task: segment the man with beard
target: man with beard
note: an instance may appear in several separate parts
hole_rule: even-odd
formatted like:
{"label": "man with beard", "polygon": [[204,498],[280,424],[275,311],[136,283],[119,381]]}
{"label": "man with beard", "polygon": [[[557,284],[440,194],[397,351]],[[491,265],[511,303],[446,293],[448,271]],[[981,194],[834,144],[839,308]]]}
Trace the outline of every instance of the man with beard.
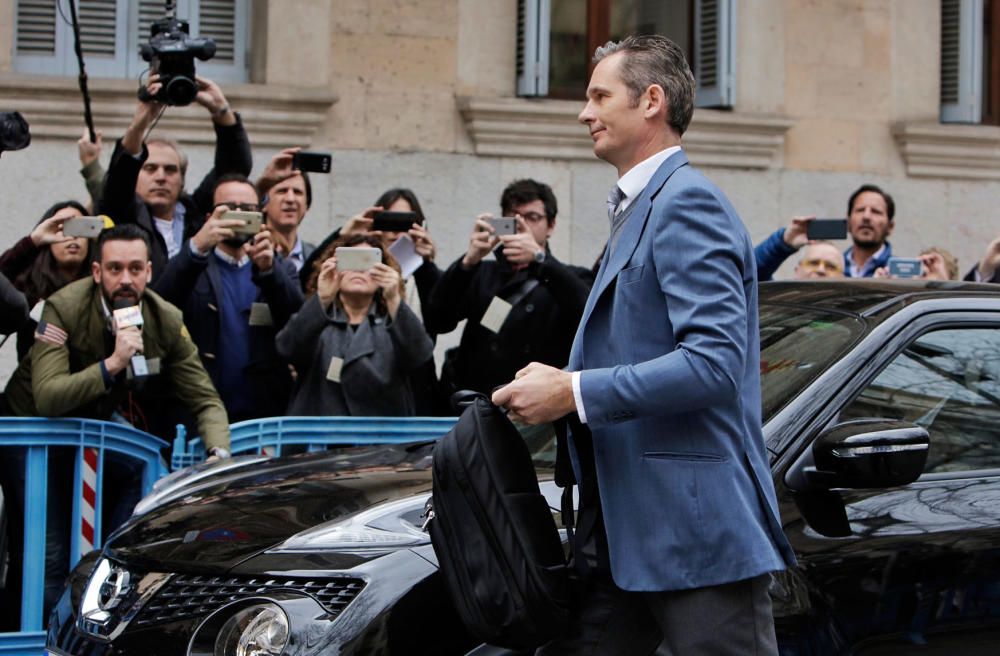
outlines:
{"label": "man with beard", "polygon": [[892,197],[874,184],[864,184],[851,195],[848,205],[848,231],[854,243],[844,254],[844,268],[846,277],[872,277],[877,269],[886,266],[892,255],[891,246],[887,240],[893,231],[895,206]]}
{"label": "man with beard", "polygon": [[[90,277],[71,283],[48,298],[43,311],[35,344],[16,370],[5,391],[13,415],[50,417],[69,416],[128,421],[141,429],[173,437],[155,429],[157,412],[171,397],[180,400],[197,418],[198,428],[209,455],[228,456],[229,436],[227,413],[200,360],[186,328],[180,311],[146,288],[152,274],[147,233],[137,226],[125,224],[106,229],[100,234]],[[126,305],[138,305],[142,324],[118,328],[112,309]],[[132,357],[143,354],[149,374],[133,371]]]}
{"label": "man with beard", "polygon": [[[892,256],[891,246],[887,240],[894,227],[895,206],[892,197],[876,185],[864,184],[850,196],[848,204],[848,232],[854,243],[843,255],[843,271],[841,275],[845,277],[872,277],[879,268],[885,267]],[[795,216],[787,227],[779,229],[755,247],[754,252],[759,282],[771,280],[774,273],[787,258],[804,246],[811,243],[807,236],[808,224],[815,216]]]}

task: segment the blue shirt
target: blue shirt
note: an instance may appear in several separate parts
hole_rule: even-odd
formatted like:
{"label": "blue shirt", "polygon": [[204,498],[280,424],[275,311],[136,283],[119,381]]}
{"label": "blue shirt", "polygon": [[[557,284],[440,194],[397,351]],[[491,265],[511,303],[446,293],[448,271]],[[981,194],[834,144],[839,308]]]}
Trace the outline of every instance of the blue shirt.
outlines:
{"label": "blue shirt", "polygon": [[217,355],[219,366],[218,392],[230,415],[239,415],[253,410],[246,384],[245,370],[250,361],[250,330],[249,319],[251,308],[257,297],[258,289],[253,282],[249,260],[245,259],[242,263],[234,263],[231,258],[222,257],[218,252],[213,252],[221,281],[221,287],[218,291],[220,330],[220,337]]}

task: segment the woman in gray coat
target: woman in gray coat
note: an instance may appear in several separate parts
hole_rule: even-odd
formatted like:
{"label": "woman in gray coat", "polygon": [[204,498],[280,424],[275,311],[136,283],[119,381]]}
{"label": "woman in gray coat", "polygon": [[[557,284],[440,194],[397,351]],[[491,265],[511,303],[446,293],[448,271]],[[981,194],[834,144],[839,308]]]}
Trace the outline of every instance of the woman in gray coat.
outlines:
{"label": "woman in gray coat", "polygon": [[[433,345],[420,320],[402,299],[403,284],[398,265],[376,237],[365,235],[350,235],[333,242],[318,259],[306,288],[307,300],[276,337],[277,352],[295,367],[297,379],[288,410],[288,415],[373,416],[413,416],[414,403],[408,374],[432,358]],[[344,271],[337,268],[336,249],[342,246],[369,247],[380,251],[381,261],[367,271]]]}

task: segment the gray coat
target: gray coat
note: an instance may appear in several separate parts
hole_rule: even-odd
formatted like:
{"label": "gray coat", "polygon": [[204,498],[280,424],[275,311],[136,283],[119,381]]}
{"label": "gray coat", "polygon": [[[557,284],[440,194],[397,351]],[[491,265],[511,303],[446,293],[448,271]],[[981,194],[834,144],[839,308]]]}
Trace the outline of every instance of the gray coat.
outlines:
{"label": "gray coat", "polygon": [[[376,312],[374,302],[366,320],[353,329],[344,310],[336,302],[328,309],[322,308],[317,295],[312,295],[276,336],[277,352],[295,367],[298,376],[288,410],[288,415],[371,416],[412,416],[416,410],[407,375],[432,358],[433,344],[421,322],[405,302],[401,303],[395,320]],[[327,377],[333,357],[342,359],[338,384]]]}

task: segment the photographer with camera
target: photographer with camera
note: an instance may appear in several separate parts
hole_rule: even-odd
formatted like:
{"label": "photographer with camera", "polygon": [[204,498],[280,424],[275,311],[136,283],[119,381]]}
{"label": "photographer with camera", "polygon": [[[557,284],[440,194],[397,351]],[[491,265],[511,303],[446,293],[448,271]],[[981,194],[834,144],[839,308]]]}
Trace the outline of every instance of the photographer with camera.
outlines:
{"label": "photographer with camera", "polygon": [[214,208],[200,229],[171,261],[152,287],[160,295],[183,310],[185,321],[202,361],[227,409],[231,422],[284,414],[291,389],[291,378],[288,368],[275,349],[275,336],[304,302],[293,263],[276,253],[271,230],[261,224],[257,192],[253,184],[243,176],[233,174],[220,177],[213,193]]}
{"label": "photographer with camera", "polygon": [[[160,74],[151,73],[131,123],[115,147],[106,177],[99,213],[108,215],[118,224],[136,224],[148,232],[152,247],[153,280],[162,274],[168,261],[201,229],[205,216],[212,211],[212,192],[219,177],[229,173],[248,175],[252,168],[252,156],[248,137],[238,115],[233,112],[220,87],[210,80],[196,76],[193,83],[198,89],[192,99],[207,110],[216,133],[215,165],[191,196],[183,191],[189,161],[174,141],[160,138],[147,139],[147,134],[169,105],[185,99],[169,95]],[[179,89],[176,74],[167,84]]]}
{"label": "photographer with camera", "polygon": [[[488,214],[477,217],[470,239],[468,251],[445,271],[423,308],[424,323],[429,333],[441,334],[453,331],[461,319],[468,319],[459,346],[446,352],[441,378],[446,393],[468,388],[488,394],[496,387],[510,381],[518,370],[535,360],[559,368],[567,363],[576,327],[581,318],[593,278],[589,270],[565,264],[556,259],[547,244],[556,226],[557,203],[550,186],[530,179],[514,181],[503,191],[500,201],[503,218],[495,219]],[[484,259],[496,249],[496,260]],[[497,235],[501,225],[505,234]]]}

